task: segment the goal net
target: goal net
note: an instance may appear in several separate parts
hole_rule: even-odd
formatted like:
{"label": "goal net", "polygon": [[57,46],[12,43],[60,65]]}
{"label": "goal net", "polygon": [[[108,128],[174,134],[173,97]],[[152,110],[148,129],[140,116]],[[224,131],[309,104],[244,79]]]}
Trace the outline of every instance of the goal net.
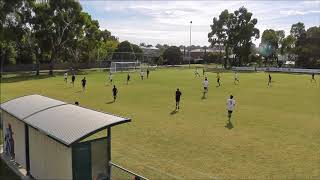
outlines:
{"label": "goal net", "polygon": [[134,62],[111,62],[110,71],[111,73],[122,72],[133,72],[137,70],[140,70],[140,62],[138,61]]}

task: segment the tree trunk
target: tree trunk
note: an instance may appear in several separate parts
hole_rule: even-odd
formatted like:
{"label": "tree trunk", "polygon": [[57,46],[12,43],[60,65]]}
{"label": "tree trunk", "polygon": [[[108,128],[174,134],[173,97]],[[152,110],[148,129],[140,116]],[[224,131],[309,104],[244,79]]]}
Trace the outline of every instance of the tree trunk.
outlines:
{"label": "tree trunk", "polygon": [[224,58],[224,68],[227,69],[227,64],[229,60],[229,49],[228,44],[225,48],[226,56],[226,58]]}
{"label": "tree trunk", "polygon": [[55,59],[54,54],[54,52],[51,56],[50,60],[49,69],[49,75],[52,76],[53,76],[54,60]]}
{"label": "tree trunk", "polygon": [[5,59],[5,52],[2,48],[1,50],[1,65],[0,69],[1,67],[0,74],[0,78],[2,78],[3,70],[4,63]]}

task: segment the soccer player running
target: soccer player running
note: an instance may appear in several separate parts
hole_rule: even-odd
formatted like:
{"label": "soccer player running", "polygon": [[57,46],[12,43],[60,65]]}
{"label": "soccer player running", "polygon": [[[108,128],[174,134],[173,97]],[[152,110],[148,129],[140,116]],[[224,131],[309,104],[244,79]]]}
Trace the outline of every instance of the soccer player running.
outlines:
{"label": "soccer player running", "polygon": [[72,77],[72,82],[71,82],[74,87],[75,78],[75,74],[73,74]]}
{"label": "soccer player running", "polygon": [[140,74],[141,80],[145,79],[144,78],[144,73],[141,69]]}
{"label": "soccer player running", "polygon": [[64,74],[64,80],[67,84],[67,80],[68,74],[66,71]]}
{"label": "soccer player running", "polygon": [[218,86],[216,87],[220,87],[221,86],[220,81],[220,77],[221,79],[220,74],[218,71],[216,78],[217,78],[217,80]]}
{"label": "soccer player running", "polygon": [[182,94],[180,90],[179,91],[179,87],[176,91],[175,95],[176,105],[176,110],[180,108],[180,98]]}
{"label": "soccer player running", "polygon": [[127,86],[129,82],[131,77],[130,76],[129,72],[127,75]]}
{"label": "soccer player running", "polygon": [[203,94],[203,98],[206,98],[206,95],[208,91],[209,81],[207,79],[207,77],[206,77],[203,83],[203,87],[204,89]]}
{"label": "soccer player running", "polygon": [[315,75],[313,72],[311,76],[313,76],[311,78],[311,82],[316,82]]}
{"label": "soccer player running", "polygon": [[87,82],[85,76],[81,81],[82,83],[82,87],[83,91],[85,91],[86,83]]}
{"label": "soccer player running", "polygon": [[114,86],[112,90],[113,94],[114,101],[113,99],[114,103],[116,100],[118,91],[115,85]]}
{"label": "soccer player running", "polygon": [[112,84],[113,82],[113,75],[110,71],[109,76],[109,83]]}
{"label": "soccer player running", "polygon": [[147,80],[150,72],[149,69],[147,69]]}
{"label": "soccer player running", "polygon": [[272,78],[270,74],[268,76],[268,86],[271,86]]}
{"label": "soccer player running", "polygon": [[[235,70],[234,75],[234,84],[240,84],[239,83],[239,81],[237,72]],[[237,82],[238,83],[236,83],[236,82]]]}
{"label": "soccer player running", "polygon": [[228,121],[230,124],[231,120],[231,117],[232,113],[234,110],[236,103],[234,99],[233,98],[233,94],[232,96],[231,94],[229,99],[227,99],[227,105],[228,117]]}
{"label": "soccer player running", "polygon": [[195,71],[195,76],[201,77],[200,76],[200,75],[198,71],[198,68],[196,68]]}

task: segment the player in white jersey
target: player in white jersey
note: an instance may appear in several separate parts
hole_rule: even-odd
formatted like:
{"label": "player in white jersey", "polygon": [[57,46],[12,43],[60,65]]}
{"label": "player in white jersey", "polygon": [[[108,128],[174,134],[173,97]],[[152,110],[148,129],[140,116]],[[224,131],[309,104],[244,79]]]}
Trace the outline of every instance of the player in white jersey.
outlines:
{"label": "player in white jersey", "polygon": [[111,72],[109,74],[109,81],[111,85],[113,82],[113,76]]}
{"label": "player in white jersey", "polygon": [[[237,72],[234,72],[234,84],[238,84],[239,84],[239,80]],[[236,83],[236,82],[237,82],[238,83]]]}
{"label": "player in white jersey", "polygon": [[234,100],[232,95],[231,94],[229,99],[227,99],[227,104],[228,118],[228,119],[230,123],[232,112],[234,111],[236,103],[235,100]]}
{"label": "player in white jersey", "polygon": [[194,75],[200,77],[200,75],[198,71],[198,68],[196,68],[194,73],[196,74]]}
{"label": "player in white jersey", "polygon": [[203,94],[203,98],[206,98],[206,94],[208,91],[209,81],[207,80],[207,76],[203,82],[203,87],[204,89]]}
{"label": "player in white jersey", "polygon": [[67,84],[68,73],[66,71],[64,74],[64,80]]}
{"label": "player in white jersey", "polygon": [[144,73],[141,69],[140,74],[141,80],[145,79],[144,78]]}

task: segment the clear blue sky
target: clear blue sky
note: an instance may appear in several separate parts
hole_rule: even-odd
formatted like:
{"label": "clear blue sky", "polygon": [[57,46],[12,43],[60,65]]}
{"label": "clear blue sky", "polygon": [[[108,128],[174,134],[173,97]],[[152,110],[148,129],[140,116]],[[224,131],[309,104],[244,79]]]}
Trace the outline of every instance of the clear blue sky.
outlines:
{"label": "clear blue sky", "polygon": [[[192,20],[192,45],[209,45],[207,35],[210,30],[210,26],[213,17],[217,17],[225,8],[232,12],[242,6],[245,6],[249,11],[253,13],[253,17],[258,19],[258,27],[261,35],[263,30],[271,28],[277,30],[284,30],[288,35],[292,24],[300,21],[304,23],[306,28],[320,25],[320,1],[299,1],[295,0],[289,1],[227,1],[153,1],[114,1],[102,0],[98,1],[88,0],[79,0],[85,12],[87,12],[95,19],[99,21],[101,29],[108,29],[114,35],[118,37],[120,41],[126,40],[138,44],[142,42],[149,44],[156,45],[156,43],[174,45],[189,45],[189,36],[190,20]],[[254,40],[255,44],[259,44],[260,40]]]}

